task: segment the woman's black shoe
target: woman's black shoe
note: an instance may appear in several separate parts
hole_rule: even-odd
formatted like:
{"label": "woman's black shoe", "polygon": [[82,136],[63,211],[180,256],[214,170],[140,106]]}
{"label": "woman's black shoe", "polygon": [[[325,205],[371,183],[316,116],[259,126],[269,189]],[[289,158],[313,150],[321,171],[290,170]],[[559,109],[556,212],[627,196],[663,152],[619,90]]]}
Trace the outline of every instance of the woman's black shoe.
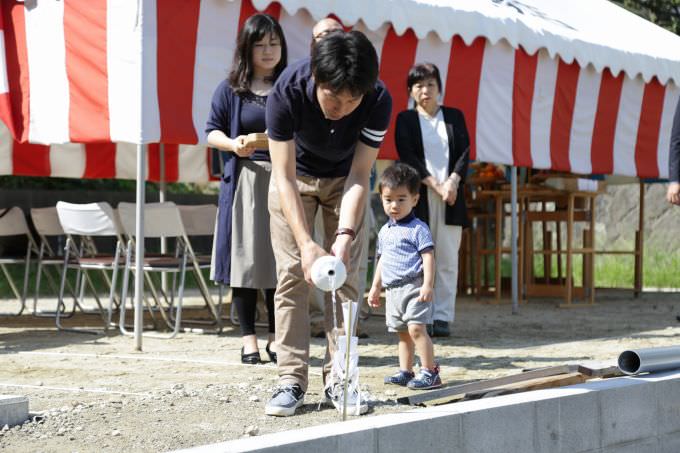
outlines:
{"label": "woman's black shoe", "polygon": [[269,357],[271,362],[276,363],[277,363],[277,353],[270,350],[270,344],[267,344],[266,347],[266,351]]}
{"label": "woman's black shoe", "polygon": [[253,365],[261,363],[261,359],[260,356],[259,351],[257,352],[245,354],[244,352],[244,348],[242,346],[241,353],[241,362],[244,364],[249,364]]}

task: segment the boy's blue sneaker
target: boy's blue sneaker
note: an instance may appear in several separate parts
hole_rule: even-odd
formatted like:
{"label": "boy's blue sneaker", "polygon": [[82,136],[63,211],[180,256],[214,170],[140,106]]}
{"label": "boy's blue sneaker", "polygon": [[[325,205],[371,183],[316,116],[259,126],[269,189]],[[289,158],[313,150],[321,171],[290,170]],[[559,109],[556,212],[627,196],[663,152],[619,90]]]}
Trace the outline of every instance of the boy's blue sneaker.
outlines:
{"label": "boy's blue sneaker", "polygon": [[389,376],[384,377],[384,384],[390,384],[402,386],[406,386],[416,375],[412,372],[404,370],[399,370],[396,374]]}
{"label": "boy's blue sneaker", "polygon": [[410,389],[424,390],[438,388],[442,386],[442,383],[439,374],[439,366],[437,365],[434,370],[430,370],[425,368],[421,368],[418,375],[414,378],[408,382],[407,387]]}
{"label": "boy's blue sneaker", "polygon": [[272,397],[265,407],[265,414],[275,416],[290,416],[294,415],[296,409],[303,404],[305,393],[298,384],[293,384],[278,387],[273,394]]}

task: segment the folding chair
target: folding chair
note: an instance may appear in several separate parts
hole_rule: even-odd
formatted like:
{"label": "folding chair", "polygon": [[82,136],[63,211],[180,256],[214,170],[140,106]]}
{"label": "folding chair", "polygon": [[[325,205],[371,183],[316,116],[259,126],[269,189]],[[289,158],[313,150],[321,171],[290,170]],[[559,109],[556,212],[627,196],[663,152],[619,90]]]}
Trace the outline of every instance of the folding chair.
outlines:
{"label": "folding chair", "polygon": [[[52,317],[56,316],[56,311],[43,311],[38,308],[38,301],[40,297],[41,284],[43,272],[52,290],[57,294],[59,290],[59,271],[55,276],[48,271],[49,267],[45,266],[59,267],[63,266],[63,257],[59,256],[49,241],[49,238],[63,238],[65,239],[66,235],[60,223],[56,207],[46,207],[44,208],[31,208],[30,212],[31,220],[39,238],[35,289],[33,305],[33,315],[37,317]],[[68,289],[73,296],[75,301],[77,297],[71,285],[67,282]],[[71,317],[75,312],[76,305],[74,304],[74,309],[69,315],[63,317]]]}
{"label": "folding chair", "polygon": [[[221,316],[223,297],[223,285],[218,285],[218,304],[215,306],[207,284],[201,270],[211,268],[212,254],[197,254],[189,238],[197,236],[214,236],[217,211],[217,206],[212,204],[204,204],[202,205],[178,205],[184,228],[189,249],[189,258],[194,270],[194,274],[201,293],[209,309],[215,320],[208,324],[217,324],[219,332],[222,328]],[[193,323],[206,324],[204,322],[192,320]]]}
{"label": "folding chair", "polygon": [[[176,308],[176,314],[172,315],[174,304],[174,284],[170,301],[161,289],[162,295],[168,307],[168,316],[175,318],[172,332],[168,335],[146,334],[146,336],[169,339],[175,337],[179,332],[181,325],[181,316],[188,251],[188,243],[178,208],[174,203],[170,202],[146,204],[144,208],[144,232],[145,238],[175,238],[175,255],[145,254],[141,271],[145,273],[147,285],[152,292],[158,307],[162,310],[157,288],[148,274],[152,272],[167,272],[179,274],[179,287]],[[126,253],[119,327],[121,332],[126,335],[133,335],[125,327],[124,323],[130,272],[138,272],[134,257],[136,227],[136,205],[132,203],[121,202],[118,206],[118,212],[123,230],[129,239]]]}
{"label": "folding chair", "polygon": [[[67,237],[64,253],[56,316],[57,329],[77,332],[99,334],[97,331],[64,327],[61,323],[61,318],[66,310],[64,298],[68,270],[73,269],[77,270],[76,279],[76,288],[79,288],[79,296],[75,298],[73,311],[78,307],[83,313],[90,314],[82,305],[86,285],[89,287],[93,295],[104,324],[104,330],[107,330],[111,322],[118,271],[123,265],[121,254],[124,250],[120,229],[112,207],[106,202],[83,204],[73,204],[60,201],[56,206],[60,223]],[[104,310],[89,272],[93,270],[101,270],[109,287],[109,299],[108,310]],[[94,237],[108,237],[116,240],[114,254],[103,254],[99,253],[94,241]],[[106,274],[107,270],[111,272],[110,280]]]}
{"label": "folding chair", "polygon": [[[0,268],[8,282],[12,292],[20,304],[19,310],[15,312],[6,312],[0,313],[0,316],[17,316],[21,315],[26,305],[26,299],[27,293],[31,253],[37,249],[29,229],[22,209],[18,207],[10,207],[12,208],[0,209],[0,237],[15,236],[26,236],[27,240],[26,254],[18,256],[10,253],[4,254],[0,254]],[[19,291],[15,282],[6,266],[9,265],[20,265],[24,264],[24,274],[22,292]]]}

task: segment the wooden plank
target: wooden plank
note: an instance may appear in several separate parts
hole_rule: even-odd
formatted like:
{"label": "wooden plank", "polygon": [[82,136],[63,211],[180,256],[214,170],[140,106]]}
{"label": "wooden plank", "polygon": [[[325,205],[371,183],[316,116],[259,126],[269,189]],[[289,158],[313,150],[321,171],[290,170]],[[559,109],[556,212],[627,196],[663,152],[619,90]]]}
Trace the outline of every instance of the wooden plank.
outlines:
{"label": "wooden plank", "polygon": [[526,381],[494,388],[466,394],[465,399],[475,399],[514,393],[519,393],[536,390],[561,387],[583,383],[592,378],[575,371],[574,373],[569,373],[533,379]]}
{"label": "wooden plank", "polygon": [[617,365],[608,364],[604,363],[592,362],[587,363],[578,365],[578,372],[587,376],[592,377],[606,378],[613,377],[623,376],[624,375],[620,370]]}
{"label": "wooden plank", "polygon": [[578,365],[560,365],[558,366],[549,367],[523,372],[518,374],[468,383],[420,393],[400,398],[396,401],[401,404],[418,405],[424,404],[429,401],[437,400],[458,395],[486,389],[490,389],[501,386],[539,378],[577,372],[578,370]]}

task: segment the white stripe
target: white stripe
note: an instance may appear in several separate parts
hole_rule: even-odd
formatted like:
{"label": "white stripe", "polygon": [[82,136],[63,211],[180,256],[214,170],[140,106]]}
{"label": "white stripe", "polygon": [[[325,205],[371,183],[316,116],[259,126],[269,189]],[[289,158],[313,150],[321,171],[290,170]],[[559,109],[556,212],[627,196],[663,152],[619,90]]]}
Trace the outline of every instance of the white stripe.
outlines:
{"label": "white stripe", "polygon": [[13,141],[9,130],[4,123],[5,122],[0,121],[0,175],[9,175],[13,174],[13,161],[12,157],[13,149]]}
{"label": "white stripe", "polygon": [[138,6],[142,3],[126,0],[108,0],[107,5],[107,54],[108,94],[110,125],[110,136],[112,142],[129,142],[134,143],[140,141],[142,120],[141,115],[141,55],[141,18],[138,19]]}
{"label": "white stripe", "polygon": [[9,87],[7,75],[5,53],[4,35],[1,28],[0,31],[0,94],[5,93],[9,91]]}
{"label": "white stripe", "polygon": [[236,42],[240,6],[240,2],[234,2],[219,0],[209,0],[201,2],[196,42],[196,51],[194,73],[194,88],[192,106],[194,127],[197,134],[199,143],[205,144],[206,140],[205,129],[210,107],[212,95],[218,84],[225,79],[230,69]]}
{"label": "white stripe", "polygon": [[[115,175],[115,179],[136,179],[136,144],[131,143],[120,142],[116,144],[116,153],[115,166],[116,170]],[[145,179],[148,178],[148,155],[145,175]]]}
{"label": "white stripe", "polygon": [[361,131],[362,135],[363,135],[369,139],[374,141],[377,142],[382,142],[384,138],[384,136],[378,136],[368,133],[365,129]]}
{"label": "white stripe", "polygon": [[415,63],[424,63],[426,62],[433,63],[438,67],[442,83],[442,87],[441,100],[445,93],[448,67],[451,49],[451,42],[442,42],[434,32],[430,32],[425,38],[418,41],[415,59]]}
{"label": "white stripe", "polygon": [[64,143],[69,141],[69,86],[66,71],[64,31],[64,2],[48,1],[41,2],[39,7],[30,8],[25,7],[26,42],[28,59],[30,92],[29,105],[30,112],[28,137],[30,142],[47,144],[52,143]]}
{"label": "white stripe", "polygon": [[157,0],[145,0],[141,3],[143,6],[143,22],[142,29],[143,33],[142,40],[143,44],[142,73],[142,93],[144,93],[142,100],[142,120],[141,139],[143,143],[159,142],[161,133],[160,126],[160,115],[158,98],[157,49]]}
{"label": "white stripe", "polygon": [[480,78],[477,117],[477,159],[486,162],[512,164],[512,103],[515,50],[504,41],[500,41],[495,45],[486,44]]}
{"label": "white stripe", "polygon": [[81,144],[70,143],[50,146],[49,158],[51,171],[50,177],[82,178],[85,171],[86,161],[85,147]]}
{"label": "white stripe", "polygon": [[637,176],[637,169],[635,161],[635,149],[643,96],[644,92],[644,81],[639,77],[631,79],[625,75],[623,83],[619,108],[616,125],[616,129],[614,141],[613,164],[613,174],[629,176]]}
{"label": "white stripe", "polygon": [[592,65],[581,69],[579,75],[570,137],[569,158],[572,173],[590,174],[592,170],[591,147],[593,130],[597,107],[600,86],[601,74],[596,71]]}
{"label": "white stripe", "polygon": [[314,19],[311,16],[305,9],[299,9],[294,16],[290,15],[282,8],[279,21],[284,33],[288,48],[288,64],[292,63],[309,55],[312,38],[312,29],[315,23]]}
{"label": "white stripe", "polygon": [[364,33],[369,40],[373,45],[380,61],[385,38],[389,29],[390,25],[386,23],[376,30],[371,30],[360,20],[353,28]]}
{"label": "white stripe", "polygon": [[531,151],[533,168],[543,169],[551,167],[550,152],[550,139],[552,116],[556,83],[558,65],[557,60],[551,58],[546,51],[543,49],[539,51],[537,64],[531,113]]}
{"label": "white stripe", "polygon": [[367,128],[363,128],[363,131],[365,131],[370,134],[382,137],[387,134],[387,130],[374,130]]}
{"label": "white stripe", "polygon": [[180,145],[178,155],[178,180],[182,182],[192,182],[196,183],[203,182],[207,182],[209,179],[208,163],[206,147],[202,145]]}
{"label": "white stripe", "polygon": [[669,82],[665,89],[663,108],[660,125],[658,148],[657,154],[658,156],[659,178],[667,178],[669,171],[669,160],[670,138],[673,119],[680,94],[680,90],[677,85]]}

